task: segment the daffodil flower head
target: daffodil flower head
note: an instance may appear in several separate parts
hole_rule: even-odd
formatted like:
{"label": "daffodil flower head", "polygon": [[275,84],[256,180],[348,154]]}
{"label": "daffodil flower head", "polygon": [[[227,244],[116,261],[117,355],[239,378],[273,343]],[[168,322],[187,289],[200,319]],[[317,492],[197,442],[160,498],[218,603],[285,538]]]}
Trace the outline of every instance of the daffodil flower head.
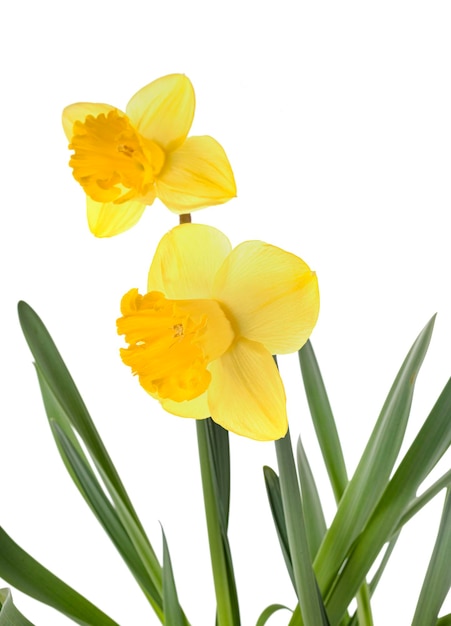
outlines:
{"label": "daffodil flower head", "polygon": [[146,206],[152,204],[157,197],[173,212],[181,214],[228,201],[236,195],[236,187],[231,166],[221,145],[210,136],[187,137],[194,117],[195,99],[192,84],[185,75],[173,74],[157,79],[137,92],[127,104],[125,113],[111,105],[98,103],[74,103],[63,110],[63,127],[73,153],[69,162],[75,178],[84,189],[87,199],[87,216],[90,229],[97,237],[109,237],[127,230],[139,220]]}
{"label": "daffodil flower head", "polygon": [[125,336],[128,347],[121,349],[121,358],[139,378],[140,384],[169,412],[179,416],[200,419],[209,417],[229,431],[257,440],[274,440],[285,436],[288,426],[284,388],[272,355],[297,351],[307,341],[316,323],[319,311],[319,294],[316,274],[297,256],[260,241],[247,241],[233,249],[227,237],[217,229],[204,225],[187,223],[174,227],[159,243],[149,271],[147,295],[140,295],[135,288],[124,295],[121,305],[122,317],[117,320],[118,333]]}

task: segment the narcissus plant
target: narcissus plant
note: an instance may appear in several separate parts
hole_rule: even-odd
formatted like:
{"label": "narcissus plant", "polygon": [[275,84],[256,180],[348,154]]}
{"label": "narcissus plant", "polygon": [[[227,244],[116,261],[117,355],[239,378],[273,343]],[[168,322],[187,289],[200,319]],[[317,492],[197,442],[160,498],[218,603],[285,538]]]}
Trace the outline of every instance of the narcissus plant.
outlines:
{"label": "narcissus plant", "polygon": [[146,206],[152,204],[157,197],[173,212],[181,214],[226,202],[236,195],[236,186],[231,166],[221,145],[210,136],[188,136],[195,110],[195,97],[192,84],[185,75],[173,74],[155,80],[136,93],[126,106],[125,113],[112,105],[97,103],[74,103],[63,110],[63,126],[73,153],[69,162],[75,178],[83,188],[87,197],[87,216],[90,229],[97,237],[107,237],[119,234],[133,226],[140,218]]}
{"label": "narcissus plant", "polygon": [[117,321],[118,333],[125,336],[128,347],[121,349],[121,356],[125,364],[129,365],[146,391],[159,400],[166,410],[179,416],[200,419],[209,417],[228,430],[258,440],[273,440],[283,437],[287,431],[286,399],[283,385],[272,355],[297,351],[308,339],[316,323],[319,311],[319,297],[317,277],[304,261],[292,254],[260,241],[247,241],[233,249],[227,237],[215,228],[198,224],[182,224],[167,233],[160,242],[150,268],[147,295],[140,295],[137,289],[132,289],[122,298],[121,309],[122,317]]}

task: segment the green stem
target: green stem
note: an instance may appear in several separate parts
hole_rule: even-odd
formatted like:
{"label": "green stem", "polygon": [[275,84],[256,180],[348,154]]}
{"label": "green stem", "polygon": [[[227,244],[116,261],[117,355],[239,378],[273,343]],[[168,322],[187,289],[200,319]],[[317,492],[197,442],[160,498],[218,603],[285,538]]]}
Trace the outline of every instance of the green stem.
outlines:
{"label": "green stem", "polygon": [[233,626],[235,622],[232,605],[227,572],[227,565],[223,541],[218,504],[218,494],[216,480],[214,472],[214,463],[208,443],[207,420],[197,420],[196,424],[202,483],[211,561],[217,605],[217,626]]}
{"label": "green stem", "polygon": [[310,554],[308,546],[301,499],[291,443],[289,431],[283,439],[275,441],[276,452],[279,471],[279,478],[289,546],[296,588],[304,626],[318,626],[324,623],[323,616]]}

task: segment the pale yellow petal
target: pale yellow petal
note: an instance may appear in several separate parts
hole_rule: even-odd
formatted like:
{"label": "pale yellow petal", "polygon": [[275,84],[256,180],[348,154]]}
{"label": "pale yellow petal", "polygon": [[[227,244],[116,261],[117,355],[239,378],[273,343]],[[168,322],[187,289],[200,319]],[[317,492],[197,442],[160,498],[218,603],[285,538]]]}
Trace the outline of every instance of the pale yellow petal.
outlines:
{"label": "pale yellow petal", "polygon": [[208,402],[213,420],[228,430],[243,436],[262,441],[279,439],[285,435],[288,427],[285,392],[277,368],[271,355],[261,344],[242,338],[234,343],[232,347],[221,357],[210,365],[212,378],[208,391]]}
{"label": "pale yellow petal", "polygon": [[202,395],[192,400],[180,402],[176,402],[168,399],[160,400],[162,407],[168,412],[174,415],[181,417],[200,419],[204,419],[210,416],[207,398],[207,392],[204,392]]}
{"label": "pale yellow petal", "polygon": [[96,202],[87,195],[87,215],[89,227],[92,233],[98,237],[111,237],[126,231],[137,223],[147,206],[140,201],[133,200],[120,204]]}
{"label": "pale yellow petal", "polygon": [[126,108],[126,112],[132,123],[143,136],[157,143],[166,151],[172,151],[182,144],[191,128],[195,107],[195,98],[193,86],[188,78],[181,74],[172,74],[155,80],[137,92],[131,99]]}
{"label": "pale yellow petal", "polygon": [[316,323],[319,312],[319,294],[316,274],[312,272],[306,263],[298,257],[279,248],[257,241],[248,241],[236,247],[228,257],[218,273],[214,287],[213,296],[225,304],[237,323],[239,334],[255,341],[261,342],[271,354],[280,354],[296,351],[307,341]]}
{"label": "pale yellow petal", "polygon": [[209,136],[190,137],[180,148],[168,155],[163,169],[160,173],[156,182],[157,196],[169,209],[177,213],[184,213],[210,206],[221,204],[236,196],[236,186],[232,169],[224,150],[218,142]]}
{"label": "pale yellow petal", "polygon": [[75,103],[66,107],[63,111],[62,118],[63,128],[67,138],[70,142],[72,140],[73,132],[73,124],[77,121],[84,122],[87,116],[91,115],[95,117],[103,113],[105,114],[113,110],[117,110],[116,107],[107,104],[97,103]]}
{"label": "pale yellow petal", "polygon": [[220,231],[207,225],[188,223],[177,226],[171,230],[161,239],[154,256],[150,269],[148,279],[148,291],[159,291],[165,294],[168,298],[179,299],[210,298],[214,279],[216,273],[231,250],[231,244],[225,235]]}

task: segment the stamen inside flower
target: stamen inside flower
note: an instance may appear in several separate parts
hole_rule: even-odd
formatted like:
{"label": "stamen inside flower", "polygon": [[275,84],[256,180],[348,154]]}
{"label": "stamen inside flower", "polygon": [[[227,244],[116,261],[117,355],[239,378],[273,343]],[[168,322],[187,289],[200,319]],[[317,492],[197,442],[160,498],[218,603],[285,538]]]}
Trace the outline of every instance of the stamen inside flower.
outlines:
{"label": "stamen inside flower", "polygon": [[72,140],[68,147],[74,151],[69,163],[73,170],[73,175],[92,199],[99,202],[112,202],[119,204],[134,198],[144,198],[152,188],[156,177],[164,165],[165,155],[162,149],[155,143],[139,135],[130,123],[129,119],[116,109],[96,116],[88,115],[84,122],[78,121],[74,123]]}
{"label": "stamen inside flower", "polygon": [[162,399],[168,398],[177,402],[194,399],[200,395],[207,389],[211,379],[210,373],[207,368],[209,363],[223,354],[233,342],[234,335],[231,325],[219,303],[214,300],[168,300],[160,292],[151,292],[142,297],[134,288],[123,297],[121,305],[122,317],[117,321],[118,333],[124,335],[129,347],[121,350],[121,358],[139,377],[140,383],[148,392]]}

